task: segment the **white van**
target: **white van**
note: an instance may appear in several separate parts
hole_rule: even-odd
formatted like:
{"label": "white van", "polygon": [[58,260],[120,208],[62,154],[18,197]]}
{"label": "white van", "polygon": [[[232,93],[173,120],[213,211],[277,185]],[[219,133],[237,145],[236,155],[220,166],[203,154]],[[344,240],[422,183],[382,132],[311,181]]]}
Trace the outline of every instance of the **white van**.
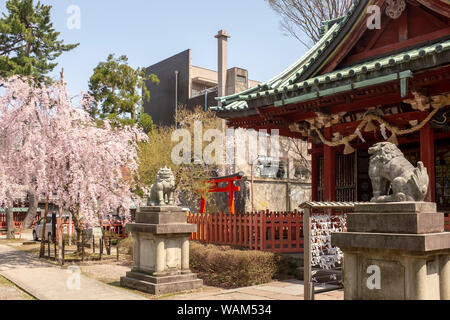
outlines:
{"label": "white van", "polygon": [[[42,236],[42,231],[44,223],[45,218],[41,218],[40,220],[36,222],[33,228],[33,233],[32,231],[33,239],[34,241],[38,241]],[[45,240],[51,239],[52,237],[52,216],[48,214],[46,224],[46,231]]]}
{"label": "white van", "polygon": [[[33,240],[36,241],[40,240],[42,236],[42,231],[44,222],[44,218],[42,218],[34,225],[32,234],[33,236]],[[102,238],[102,229],[99,227],[93,227],[95,228],[90,228],[86,230],[86,240],[92,239],[92,235],[97,239]],[[46,231],[45,240],[52,239],[52,215],[48,215],[46,223]],[[72,235],[75,239],[77,234],[75,229],[73,229]],[[63,214],[63,219],[66,220],[69,218],[69,215]],[[59,218],[59,214],[55,217]],[[63,233],[66,234],[66,232]]]}

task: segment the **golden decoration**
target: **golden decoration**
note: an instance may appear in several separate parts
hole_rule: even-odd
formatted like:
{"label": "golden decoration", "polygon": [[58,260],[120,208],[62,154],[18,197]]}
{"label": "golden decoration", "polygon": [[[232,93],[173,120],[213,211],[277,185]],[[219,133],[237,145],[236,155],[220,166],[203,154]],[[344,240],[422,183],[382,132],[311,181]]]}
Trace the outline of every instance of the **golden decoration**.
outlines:
{"label": "golden decoration", "polygon": [[[383,124],[392,134],[388,141],[398,145],[398,136],[407,135],[420,130],[434,117],[439,110],[448,105],[450,105],[450,93],[445,95],[437,96],[432,97],[432,101],[431,105],[434,109],[423,121],[408,129],[400,129],[390,124],[380,116],[372,113],[366,114],[357,129],[361,131],[365,128],[365,132],[373,131],[374,126],[373,121]],[[344,154],[351,154],[356,150],[349,144],[357,137],[357,133],[353,133],[348,136],[344,137],[338,141],[330,141],[325,138],[319,129],[311,123],[311,130],[315,131],[322,142],[328,146],[333,147],[341,145],[345,145]]]}

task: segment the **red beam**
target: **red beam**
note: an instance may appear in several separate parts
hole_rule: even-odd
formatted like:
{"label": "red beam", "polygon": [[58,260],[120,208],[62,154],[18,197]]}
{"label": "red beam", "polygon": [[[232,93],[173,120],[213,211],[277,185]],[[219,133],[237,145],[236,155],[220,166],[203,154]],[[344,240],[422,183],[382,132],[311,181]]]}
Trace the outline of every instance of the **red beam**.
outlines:
{"label": "red beam", "polygon": [[[428,116],[428,112],[414,111],[413,112],[394,114],[383,117],[386,121],[395,126],[399,126],[408,124],[412,120],[422,121]],[[352,122],[344,123],[337,124],[332,126],[332,133],[338,132],[344,135],[348,133],[353,133],[359,125],[360,125],[361,121],[356,121]]]}
{"label": "red beam", "polygon": [[450,131],[448,131],[444,132],[435,133],[434,132],[435,140],[450,139]]}
{"label": "red beam", "polygon": [[316,153],[312,153],[311,156],[311,185],[312,197],[312,201],[318,201],[317,195],[318,193],[318,180],[317,182],[318,176],[318,154]]}
{"label": "red beam", "polygon": [[408,38],[408,6],[404,11],[402,15],[400,17],[398,32],[399,32],[399,42],[402,42],[407,40]]}
{"label": "red beam", "polygon": [[240,191],[240,187],[234,186],[233,183],[231,189],[229,184],[227,187],[219,188],[212,188],[207,192],[214,193],[226,192],[235,191]]}
{"label": "red beam", "polygon": [[[335,151],[332,146],[324,145],[324,201],[335,201]],[[326,139],[330,140],[332,135],[331,128],[325,128],[324,131]]]}
{"label": "red beam", "polygon": [[419,2],[423,5],[434,11],[447,17],[448,18],[450,18],[450,6],[439,0],[416,0]]}
{"label": "red beam", "polygon": [[414,46],[420,44],[426,43],[432,40],[441,38],[447,36],[450,32],[450,27],[444,29],[423,35],[409,39],[404,41],[391,44],[378,48],[368,51],[363,52],[349,57],[346,61],[345,65],[349,65],[367,58],[374,58],[381,55],[401,49]]}
{"label": "red beam", "polygon": [[218,184],[216,183],[230,182],[242,180],[242,176],[233,176],[235,177],[221,178],[215,178],[210,180],[210,182],[214,183]]}

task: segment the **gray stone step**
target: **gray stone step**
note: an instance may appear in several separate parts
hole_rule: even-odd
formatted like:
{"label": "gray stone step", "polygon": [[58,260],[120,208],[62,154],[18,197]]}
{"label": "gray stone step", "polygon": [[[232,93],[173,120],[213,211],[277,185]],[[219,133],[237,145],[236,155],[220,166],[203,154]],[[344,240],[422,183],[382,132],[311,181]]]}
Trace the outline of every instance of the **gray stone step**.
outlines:
{"label": "gray stone step", "polygon": [[143,273],[135,272],[131,271],[126,273],[126,277],[144,281],[156,284],[160,284],[173,282],[188,281],[197,279],[197,274],[193,273],[176,275],[170,276],[161,276],[157,277],[149,275]]}
{"label": "gray stone step", "polygon": [[201,288],[203,285],[203,280],[199,279],[195,279],[186,281],[182,281],[166,283],[151,283],[146,281],[127,277],[121,277],[121,286],[123,286],[156,295],[166,294],[170,293],[187,291]]}

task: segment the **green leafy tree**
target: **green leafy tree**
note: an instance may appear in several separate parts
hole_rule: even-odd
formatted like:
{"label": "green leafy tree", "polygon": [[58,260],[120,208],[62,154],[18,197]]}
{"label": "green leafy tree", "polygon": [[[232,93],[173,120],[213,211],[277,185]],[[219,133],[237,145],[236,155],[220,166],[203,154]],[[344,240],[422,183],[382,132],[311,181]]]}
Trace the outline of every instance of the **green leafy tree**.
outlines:
{"label": "green leafy tree", "polygon": [[46,75],[54,69],[58,64],[53,61],[64,52],[74,49],[79,44],[71,44],[65,45],[63,41],[58,39],[60,33],[56,32],[51,21],[50,12],[51,6],[42,5],[39,1],[35,6],[32,0],[8,0],[6,3],[6,12],[0,18],[0,76],[6,78],[15,75],[30,76],[34,77],[37,81],[49,83],[50,79]]}
{"label": "green leafy tree", "polygon": [[[52,6],[46,6],[38,2],[35,6],[32,0],[7,0],[5,5],[7,10],[0,15],[0,78],[7,78],[16,75],[33,77],[36,83],[44,83],[49,84],[52,80],[46,75],[53,70],[58,64],[54,61],[64,52],[70,51],[80,44],[64,44],[63,40],[59,40],[60,33],[55,31],[52,25],[50,11]],[[31,188],[28,192],[30,200],[29,210],[25,219],[24,224],[25,228],[29,228],[36,214],[38,205],[38,196]],[[8,202],[11,206],[8,207],[8,212],[12,212],[12,197]],[[12,219],[9,215],[8,221],[9,225]],[[14,232],[8,234],[14,236]]]}
{"label": "green leafy tree", "polygon": [[128,59],[125,55],[116,58],[111,53],[105,62],[100,62],[94,70],[89,83],[89,92],[95,100],[90,112],[93,117],[101,120],[106,118],[114,120],[125,125],[133,125],[137,123],[148,133],[154,129],[154,125],[151,117],[143,112],[143,103],[150,100],[150,93],[146,86],[146,82],[149,81],[158,84],[159,80],[156,75],[152,74],[146,76],[146,72],[144,68],[139,68],[135,69],[128,65]]}
{"label": "green leafy tree", "polygon": [[[142,142],[139,144],[138,163],[139,164],[137,181],[139,187],[136,193],[142,197],[146,194],[145,190],[149,191],[159,169],[166,166],[171,168],[175,176],[176,187],[175,196],[178,204],[189,207],[194,211],[199,210],[200,198],[200,193],[208,203],[208,206],[213,212],[216,205],[211,193],[207,193],[212,185],[205,183],[205,179],[213,176],[224,169],[216,165],[198,164],[182,164],[178,165],[173,162],[171,157],[172,149],[178,142],[172,141],[172,135],[175,130],[175,126],[158,126],[149,136],[149,142]],[[194,138],[194,121],[201,121],[204,131],[211,129],[220,127],[221,121],[212,110],[204,111],[200,105],[192,110],[180,105],[178,110],[176,122],[179,123],[179,128],[187,129]],[[203,148],[209,143],[204,141]]]}

